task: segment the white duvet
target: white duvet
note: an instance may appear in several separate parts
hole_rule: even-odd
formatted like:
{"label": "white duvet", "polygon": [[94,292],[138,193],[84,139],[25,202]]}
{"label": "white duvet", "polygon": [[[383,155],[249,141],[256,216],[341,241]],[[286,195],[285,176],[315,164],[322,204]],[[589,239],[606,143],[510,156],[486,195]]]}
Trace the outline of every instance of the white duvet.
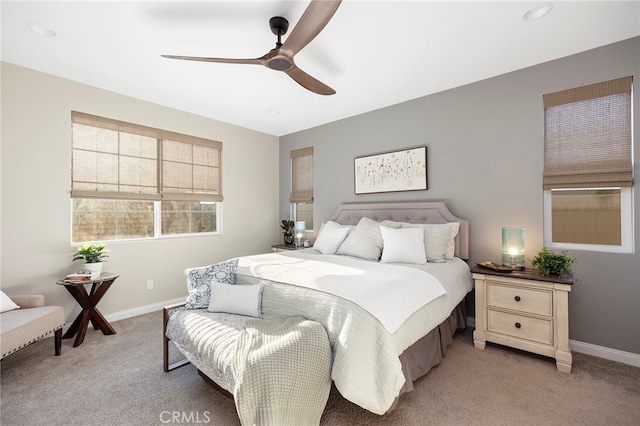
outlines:
{"label": "white duvet", "polygon": [[[395,333],[391,333],[370,313],[353,302],[324,292],[316,291],[303,287],[270,281],[265,285],[262,304],[264,319],[283,319],[298,315],[322,323],[327,331],[334,356],[331,377],[340,393],[348,400],[374,413],[382,415],[391,407],[405,382],[399,357],[405,350],[445,320],[474,286],[468,265],[461,259],[455,258],[442,263],[430,263],[423,265],[397,264],[406,268],[426,271],[435,277],[445,289],[445,294],[434,299],[411,314]],[[253,276],[246,268],[237,272],[238,284],[256,283],[262,279]],[[336,256],[324,256],[311,249],[303,251],[322,260],[332,261]],[[377,264],[366,260],[350,258],[357,263]],[[395,283],[401,282],[401,278],[397,276]]]}
{"label": "white duvet", "polygon": [[259,278],[308,288],[339,296],[358,305],[378,319],[388,332],[393,333],[416,311],[433,300],[444,295],[446,291],[440,282],[431,274],[425,271],[409,267],[372,262],[345,256],[322,256],[299,252],[272,253],[239,258],[237,274],[248,275]]}
{"label": "white duvet", "polygon": [[[446,262],[416,266],[404,265],[404,269],[419,269],[427,272],[436,278],[445,290],[444,294],[416,310],[392,333],[371,313],[357,304],[342,297],[305,287],[266,280],[263,292],[262,309],[263,318],[284,320],[294,316],[300,316],[321,323],[327,331],[333,354],[331,377],[340,393],[348,400],[376,414],[384,414],[391,407],[405,382],[399,357],[402,352],[446,319],[472,288],[473,284],[468,265],[460,259],[453,259]],[[243,328],[243,323],[233,324],[229,322],[246,318],[228,314],[209,313],[204,310],[178,312],[169,322],[167,334],[193,364],[227,390],[233,391],[234,380],[228,372],[235,346],[235,339],[220,339],[220,334],[237,336]],[[237,271],[238,284],[249,284],[265,280],[254,276],[247,264]],[[316,256],[320,260],[328,260],[334,256],[322,256],[311,250],[307,256]],[[366,260],[353,259],[356,263],[377,264]],[[395,281],[399,287],[403,281],[398,276]],[[206,320],[215,317],[214,323]]]}

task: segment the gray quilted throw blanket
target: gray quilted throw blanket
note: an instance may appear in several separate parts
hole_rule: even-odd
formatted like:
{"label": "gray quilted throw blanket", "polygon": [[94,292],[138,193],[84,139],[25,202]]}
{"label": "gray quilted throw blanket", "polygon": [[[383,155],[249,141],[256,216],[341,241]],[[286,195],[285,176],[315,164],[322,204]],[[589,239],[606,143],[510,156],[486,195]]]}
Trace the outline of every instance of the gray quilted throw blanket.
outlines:
{"label": "gray quilted throw blanket", "polygon": [[234,397],[238,414],[243,425],[275,425],[279,426],[292,425],[318,425],[330,393],[332,353],[326,332],[321,324],[299,317],[294,317],[283,322],[267,320],[248,320],[238,339],[232,367],[236,382]]}

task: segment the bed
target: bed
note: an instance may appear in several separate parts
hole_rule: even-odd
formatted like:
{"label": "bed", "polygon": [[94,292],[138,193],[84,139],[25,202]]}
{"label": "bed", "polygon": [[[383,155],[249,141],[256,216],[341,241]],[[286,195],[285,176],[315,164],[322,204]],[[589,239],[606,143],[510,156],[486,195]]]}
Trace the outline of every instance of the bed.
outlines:
{"label": "bed", "polygon": [[[282,253],[273,253],[239,258],[235,275],[238,285],[262,284],[261,317],[267,320],[282,320],[299,316],[322,324],[326,330],[332,351],[331,379],[343,397],[372,412],[381,415],[395,408],[402,394],[413,390],[413,382],[441,362],[455,330],[465,328],[466,314],[464,299],[473,286],[470,270],[465,260],[469,257],[469,223],[452,214],[444,202],[408,202],[404,203],[354,203],[341,205],[333,216],[324,222],[314,248]],[[199,310],[179,312],[174,316],[165,315],[165,337],[173,341],[189,362],[193,363],[204,376],[231,394],[235,385],[228,360],[235,348],[234,340],[243,328],[247,317]],[[398,262],[405,259],[386,256],[385,262],[368,259],[357,250],[354,257],[348,250],[340,252],[351,236],[362,230],[364,222],[383,231],[385,238],[381,261],[385,258],[384,250],[400,243],[399,251],[406,240],[395,237],[412,238],[423,232],[426,239],[435,230],[452,229],[450,254],[444,258],[432,259],[425,264]],[[336,253],[319,251],[322,234],[329,235],[329,226],[348,230]],[[423,296],[420,287],[410,287],[409,282],[424,278],[436,279]],[[350,300],[351,295],[341,293],[348,282],[358,282],[362,293]],[[375,277],[386,275],[398,277],[407,272],[407,278],[389,283],[377,282]],[[193,335],[200,333],[216,335],[207,343],[193,340]],[[186,327],[186,323],[197,324],[198,333]],[[403,291],[421,295],[414,297],[402,297]],[[327,275],[338,276],[338,281],[328,281]],[[325,263],[334,273],[324,274]],[[427,243],[425,256],[432,252]],[[205,318],[209,321],[206,327],[201,324]],[[366,288],[376,288],[374,293]]]}

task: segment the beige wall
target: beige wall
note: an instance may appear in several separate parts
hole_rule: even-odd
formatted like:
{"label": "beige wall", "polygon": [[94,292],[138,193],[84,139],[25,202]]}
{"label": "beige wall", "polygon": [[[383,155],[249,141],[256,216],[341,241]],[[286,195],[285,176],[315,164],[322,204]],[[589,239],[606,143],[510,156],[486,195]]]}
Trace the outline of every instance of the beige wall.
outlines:
{"label": "beige wall", "polygon": [[[224,194],[222,236],[216,236],[109,243],[110,257],[104,271],[119,273],[120,277],[99,305],[101,312],[106,315],[137,309],[186,296],[184,268],[209,264],[236,256],[270,251],[270,245],[280,240],[278,202],[278,137],[265,134],[153,104],[2,62],[1,67],[1,237],[0,287],[8,294],[35,293],[45,294],[47,303],[63,305],[69,322],[80,309],[65,289],[55,284],[57,279],[78,269],[79,263],[70,261],[75,249],[70,243],[70,111],[74,110],[139,124],[216,140],[223,142],[223,190]],[[146,281],[154,280],[154,290],[146,290]]]}

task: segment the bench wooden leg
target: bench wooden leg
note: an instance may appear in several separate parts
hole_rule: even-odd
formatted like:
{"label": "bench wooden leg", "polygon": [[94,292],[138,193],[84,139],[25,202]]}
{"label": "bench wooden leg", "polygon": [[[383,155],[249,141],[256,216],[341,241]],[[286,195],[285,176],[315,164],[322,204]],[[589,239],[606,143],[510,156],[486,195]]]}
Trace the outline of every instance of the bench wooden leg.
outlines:
{"label": "bench wooden leg", "polygon": [[169,361],[169,341],[171,340],[164,335],[163,338],[163,367],[165,372],[171,371],[182,366],[190,363],[186,358],[175,362],[170,364]]}
{"label": "bench wooden leg", "polygon": [[54,340],[55,356],[59,356],[61,355],[61,351],[62,331],[62,327],[54,332]]}
{"label": "bench wooden leg", "polygon": [[169,313],[171,310],[184,305],[184,304],[169,306],[163,308],[163,368],[166,373],[180,367],[189,363],[189,362],[186,358],[175,362],[170,364],[169,361],[169,343],[170,339],[166,335],[166,329],[169,318]]}

